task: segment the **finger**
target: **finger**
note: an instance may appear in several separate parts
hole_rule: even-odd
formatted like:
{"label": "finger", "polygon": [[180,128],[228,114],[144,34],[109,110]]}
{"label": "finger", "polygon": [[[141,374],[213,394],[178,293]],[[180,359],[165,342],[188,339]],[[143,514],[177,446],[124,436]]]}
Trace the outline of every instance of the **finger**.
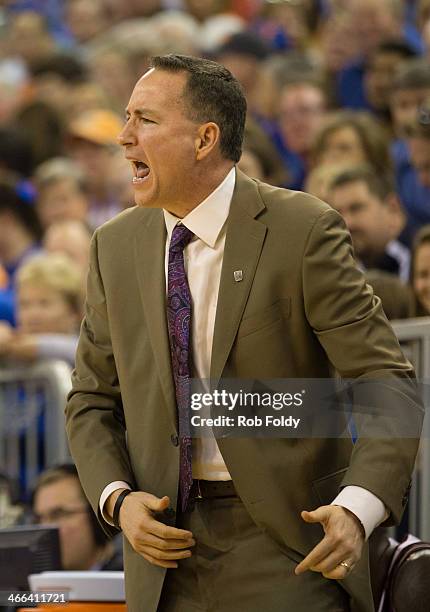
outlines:
{"label": "finger", "polygon": [[[346,559],[347,555],[347,552],[342,553],[340,549],[338,549],[330,554],[324,559],[315,565],[311,567],[311,570],[322,573],[328,573],[334,571],[340,564],[342,562],[346,561],[350,567],[353,563]],[[346,569],[348,572],[348,568],[343,568]]]}
{"label": "finger", "polygon": [[147,517],[145,521],[142,525],[145,531],[164,540],[193,540],[193,534],[189,531],[166,525],[162,522],[158,521],[151,517]]}
{"label": "finger", "polygon": [[153,558],[160,561],[166,561],[178,560],[188,558],[192,556],[191,550],[160,550],[156,548],[148,546],[144,546],[141,550]]}
{"label": "finger", "polygon": [[166,496],[159,498],[149,493],[143,493],[142,500],[145,506],[150,510],[156,512],[164,511],[170,504],[170,500],[168,496]]}
{"label": "finger", "polygon": [[142,556],[150,563],[157,566],[164,568],[169,568],[173,569],[178,567],[178,563],[174,561],[161,561],[154,558],[142,552]]}
{"label": "finger", "polygon": [[330,515],[330,510],[331,510],[330,506],[322,506],[313,511],[302,511],[301,514],[302,519],[309,523],[317,523],[315,522],[325,523],[328,519]]}
{"label": "finger", "polygon": [[353,564],[348,561],[348,564],[352,567],[348,568],[347,568],[339,564],[332,571],[324,572],[322,574],[325,578],[337,580],[341,580],[347,577],[351,571],[353,567]]}
{"label": "finger", "polygon": [[181,550],[195,546],[196,542],[194,539],[184,540],[172,540],[174,539],[165,540],[151,534],[145,534],[141,537],[137,537],[136,542],[142,546],[148,545],[161,550]]}
{"label": "finger", "polygon": [[296,566],[295,570],[295,574],[298,575],[314,567],[334,551],[336,545],[334,540],[330,537],[325,536],[322,541],[318,543],[305,558]]}

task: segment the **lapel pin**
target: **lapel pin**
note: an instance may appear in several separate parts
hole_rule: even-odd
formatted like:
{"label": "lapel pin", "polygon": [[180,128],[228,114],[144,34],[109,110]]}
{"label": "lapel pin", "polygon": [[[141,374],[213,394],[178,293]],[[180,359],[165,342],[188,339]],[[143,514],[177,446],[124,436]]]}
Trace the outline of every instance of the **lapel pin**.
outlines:
{"label": "lapel pin", "polygon": [[234,276],[234,280],[237,282],[239,282],[243,280],[243,271],[241,270],[237,270],[233,272]]}

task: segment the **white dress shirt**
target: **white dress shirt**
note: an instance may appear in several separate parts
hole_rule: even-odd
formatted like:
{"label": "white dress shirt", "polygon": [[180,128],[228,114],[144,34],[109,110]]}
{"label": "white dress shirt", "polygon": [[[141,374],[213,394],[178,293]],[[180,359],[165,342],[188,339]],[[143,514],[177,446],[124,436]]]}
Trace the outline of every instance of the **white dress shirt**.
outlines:
{"label": "white dress shirt", "polygon": [[[167,233],[165,263],[166,285],[167,287],[167,269],[170,240],[175,225],[180,222],[193,232],[194,237],[184,250],[184,263],[192,298],[192,349],[194,376],[200,379],[209,379],[213,336],[218,295],[226,232],[226,223],[235,184],[235,169],[233,168],[219,186],[198,206],[181,220],[165,210],[164,212]],[[354,513],[360,520],[368,538],[376,526],[386,518],[386,508],[379,498],[362,487],[354,486],[346,486],[339,494],[332,503],[346,508]],[[192,472],[194,478],[209,480],[232,480],[214,437],[194,438],[192,444]],[[108,523],[113,524],[103,509],[104,504],[111,493],[119,488],[130,488],[129,484],[116,480],[105,488],[100,499],[100,508],[103,516]]]}

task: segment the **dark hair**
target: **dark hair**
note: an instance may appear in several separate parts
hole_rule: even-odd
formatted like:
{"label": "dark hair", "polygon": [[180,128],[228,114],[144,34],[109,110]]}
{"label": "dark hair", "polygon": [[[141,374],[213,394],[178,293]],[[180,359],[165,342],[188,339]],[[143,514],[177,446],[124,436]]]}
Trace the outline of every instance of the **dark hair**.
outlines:
{"label": "dark hair", "polygon": [[63,140],[64,130],[63,123],[61,118],[55,109],[44,102],[36,100],[25,105],[20,109],[16,116],[16,122],[25,132],[30,144],[34,166],[38,165],[46,160],[60,155],[63,149]]}
{"label": "dark hair", "polygon": [[380,53],[393,54],[399,55],[405,59],[411,59],[416,58],[418,54],[415,50],[408,42],[401,38],[391,38],[383,41],[378,45],[372,55],[376,55]]}
{"label": "dark hair", "polygon": [[264,40],[256,34],[250,31],[240,31],[230,36],[219,48],[215,50],[215,55],[218,59],[227,54],[235,54],[252,58],[259,61],[266,60],[270,53],[270,49]]}
{"label": "dark hair", "polygon": [[371,166],[355,166],[342,171],[336,175],[330,185],[330,190],[332,190],[354,182],[364,182],[371,193],[384,201],[390,194],[394,193],[394,186],[390,177],[377,173]]}
{"label": "dark hair", "polygon": [[245,97],[239,83],[225,67],[211,60],[188,56],[171,54],[162,56],[156,56],[151,59],[151,67],[173,73],[184,72],[188,73],[188,78],[183,94],[187,114],[191,120],[202,123],[212,121],[220,127],[220,148],[223,156],[237,163],[241,156],[243,138],[247,106]]}
{"label": "dark hair", "polygon": [[328,137],[338,130],[348,127],[352,128],[358,135],[367,158],[367,163],[378,171],[386,171],[391,168],[392,163],[389,150],[389,138],[381,123],[369,113],[365,111],[353,111],[338,111],[332,114],[326,121],[314,139],[311,156],[314,163],[318,163],[318,158],[323,152],[326,146]]}
{"label": "dark hair", "polygon": [[29,178],[33,172],[34,164],[33,154],[30,140],[23,130],[16,127],[0,127],[0,166],[8,171],[16,173],[23,177]]}
{"label": "dark hair", "polygon": [[43,487],[68,478],[72,478],[76,479],[81,489],[82,497],[86,504],[92,533],[93,535],[95,544],[99,547],[105,546],[108,538],[99,523],[87,499],[81,486],[78,473],[75,465],[67,463],[65,464],[59,464],[47,469],[40,475],[32,492],[31,499],[31,506],[33,509],[36,493]]}
{"label": "dark hair", "polygon": [[66,53],[59,52],[48,56],[30,63],[29,69],[32,77],[38,77],[47,74],[54,74],[66,81],[72,83],[78,83],[83,81],[87,76],[87,69],[81,60],[76,56]]}
{"label": "dark hair", "polygon": [[392,85],[392,91],[397,91],[409,89],[430,89],[430,66],[427,61],[420,59],[416,59],[408,62],[401,67],[394,78]]}
{"label": "dark hair", "polygon": [[16,220],[29,232],[35,241],[39,241],[42,237],[43,232],[41,224],[33,203],[24,198],[20,191],[20,184],[2,179],[0,182],[0,214],[7,212],[13,215]]}

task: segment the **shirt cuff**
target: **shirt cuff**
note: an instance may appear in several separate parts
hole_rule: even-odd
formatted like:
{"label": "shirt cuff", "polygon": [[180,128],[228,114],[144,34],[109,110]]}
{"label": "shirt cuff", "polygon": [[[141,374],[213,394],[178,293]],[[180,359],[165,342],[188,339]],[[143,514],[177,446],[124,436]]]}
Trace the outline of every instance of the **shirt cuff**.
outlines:
{"label": "shirt cuff", "polygon": [[115,491],[119,489],[130,489],[131,491],[131,486],[127,482],[123,481],[114,481],[105,487],[100,497],[99,505],[100,511],[104,520],[110,525],[114,526],[112,519],[107,513],[104,508],[106,502],[109,496]]}
{"label": "shirt cuff", "polygon": [[338,505],[343,507],[350,511],[356,516],[363,526],[365,533],[366,541],[376,527],[388,518],[389,514],[383,502],[376,496],[365,488],[353,485],[350,485],[343,488],[333,501],[331,505]]}

